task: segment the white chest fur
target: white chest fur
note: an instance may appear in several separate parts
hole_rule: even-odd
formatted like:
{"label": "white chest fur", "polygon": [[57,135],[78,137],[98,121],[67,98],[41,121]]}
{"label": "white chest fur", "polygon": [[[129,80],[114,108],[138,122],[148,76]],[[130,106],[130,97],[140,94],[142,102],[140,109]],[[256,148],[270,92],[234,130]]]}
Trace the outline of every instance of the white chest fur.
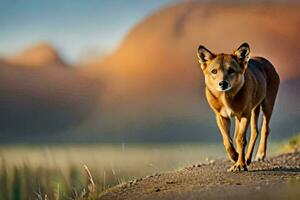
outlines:
{"label": "white chest fur", "polygon": [[221,116],[228,118],[229,117],[233,117],[234,116],[234,112],[233,111],[230,107],[227,106],[223,106],[220,111]]}
{"label": "white chest fur", "polygon": [[224,92],[221,99],[222,99],[222,101],[223,105],[220,111],[220,114],[224,117],[232,117],[234,116],[234,112],[230,106],[230,105],[227,98],[226,97]]}

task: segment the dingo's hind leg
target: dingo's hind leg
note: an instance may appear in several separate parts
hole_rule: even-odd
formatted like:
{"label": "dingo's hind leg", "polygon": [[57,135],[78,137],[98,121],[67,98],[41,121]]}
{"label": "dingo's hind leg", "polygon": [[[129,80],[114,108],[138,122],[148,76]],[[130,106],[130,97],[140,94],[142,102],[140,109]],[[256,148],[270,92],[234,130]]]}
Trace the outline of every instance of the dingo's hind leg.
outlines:
{"label": "dingo's hind leg", "polygon": [[262,125],[260,142],[256,156],[256,160],[264,160],[266,156],[267,140],[268,134],[269,136],[270,130],[269,125],[273,109],[278,90],[279,84],[279,79],[273,79],[273,81],[268,86],[266,98],[261,103],[263,115],[263,120]]}
{"label": "dingo's hind leg", "polygon": [[246,162],[248,166],[251,162],[253,151],[257,137],[258,133],[258,126],[257,126],[259,115],[260,109],[260,105],[259,105],[254,109],[252,110],[251,115],[251,134],[248,147],[247,149],[246,158]]}

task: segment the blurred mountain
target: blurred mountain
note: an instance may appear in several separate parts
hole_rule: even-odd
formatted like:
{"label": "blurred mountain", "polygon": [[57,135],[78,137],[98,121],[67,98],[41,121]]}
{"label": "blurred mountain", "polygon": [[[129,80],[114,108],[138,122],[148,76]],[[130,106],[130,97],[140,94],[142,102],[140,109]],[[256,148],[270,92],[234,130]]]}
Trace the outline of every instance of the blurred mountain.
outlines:
{"label": "blurred mountain", "polygon": [[220,4],[197,1],[190,1],[163,8],[139,23],[126,36],[116,51],[106,57],[87,62],[82,67],[70,67],[50,44],[38,44],[14,56],[0,60],[0,142],[98,142],[115,142],[144,141],[148,142],[195,141],[221,141],[213,112],[208,106],[204,93],[204,82],[201,70],[198,65],[196,53],[200,43],[214,52],[231,52],[246,40],[251,46],[251,55],[256,56],[264,56],[274,64],[280,75],[282,81],[271,125],[271,139],[287,137],[300,130],[300,105],[300,67],[300,36],[300,6],[291,2],[287,4],[274,4],[270,1],[259,3],[234,3],[230,1]]}
{"label": "blurred mountain", "polygon": [[59,54],[54,47],[47,43],[37,43],[37,44],[24,50],[18,54],[5,59],[5,61],[11,64],[19,65],[23,65],[32,67],[43,66],[63,66],[67,64],[62,60],[62,59]]}
{"label": "blurred mountain", "polygon": [[[66,130],[72,130],[90,117],[94,111],[98,109],[101,90],[101,84],[99,80],[91,79],[82,76],[76,68],[71,68],[61,60],[58,54],[52,49],[45,46],[38,46],[42,48],[34,47],[17,56],[19,58],[10,62],[5,59],[0,60],[0,142],[23,142],[58,141],[66,134]],[[66,135],[71,142],[72,140],[70,135]],[[25,65],[29,67],[22,67]]]}
{"label": "blurred mountain", "polygon": [[[202,73],[197,64],[196,50],[200,43],[214,52],[231,52],[246,40],[251,46],[251,55],[267,57],[275,66],[280,75],[282,83],[272,126],[273,138],[284,137],[300,130],[300,126],[297,122],[300,116],[299,105],[300,97],[298,93],[300,76],[300,60],[299,56],[300,50],[300,8],[299,4],[274,4],[270,1],[261,3],[234,3],[230,2],[219,4],[197,1],[179,3],[179,4],[161,9],[135,26],[128,34],[115,52],[104,59],[94,60],[90,62],[86,72],[91,75],[105,77],[106,88],[104,88],[103,113],[105,122],[99,121],[112,128],[119,127],[115,132],[128,132],[132,138],[138,138],[169,141],[179,139],[190,139],[209,140],[219,138],[214,119],[213,112],[209,109],[204,96]],[[289,111],[282,114],[282,109]]]}

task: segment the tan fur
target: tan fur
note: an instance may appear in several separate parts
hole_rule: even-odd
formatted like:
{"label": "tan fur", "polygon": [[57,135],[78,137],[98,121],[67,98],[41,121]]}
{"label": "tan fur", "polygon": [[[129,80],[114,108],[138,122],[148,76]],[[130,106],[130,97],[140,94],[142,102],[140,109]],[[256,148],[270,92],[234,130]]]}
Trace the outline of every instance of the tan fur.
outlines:
{"label": "tan fur", "polygon": [[[280,79],[272,64],[264,58],[256,57],[248,59],[250,51],[248,43],[243,43],[233,54],[213,54],[203,46],[199,46],[198,53],[199,62],[204,74],[206,87],[205,91],[208,102],[210,106],[216,114],[216,120],[223,138],[223,142],[230,159],[236,163],[228,170],[233,171],[247,170],[246,164],[250,164],[254,146],[258,133],[258,117],[261,108],[263,115],[263,120],[261,132],[261,137],[256,159],[263,160],[266,154],[266,144],[268,135],[270,131],[269,124],[279,85]],[[236,149],[233,144],[230,134],[231,117],[235,117],[235,127],[234,138]],[[246,141],[246,133],[249,123],[251,126],[251,134],[247,151],[245,153]]]}

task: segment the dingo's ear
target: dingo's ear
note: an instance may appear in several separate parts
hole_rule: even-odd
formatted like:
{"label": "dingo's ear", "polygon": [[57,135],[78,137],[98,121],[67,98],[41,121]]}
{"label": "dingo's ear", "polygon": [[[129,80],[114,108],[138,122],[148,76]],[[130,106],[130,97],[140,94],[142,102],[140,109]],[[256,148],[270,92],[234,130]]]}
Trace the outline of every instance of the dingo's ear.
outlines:
{"label": "dingo's ear", "polygon": [[248,44],[247,43],[243,43],[236,51],[234,51],[233,55],[234,55],[241,66],[244,67],[245,64],[247,64],[249,57],[250,52],[250,48]]}
{"label": "dingo's ear", "polygon": [[207,64],[206,65],[207,61],[208,61],[212,60],[215,56],[214,54],[209,51],[209,50],[204,47],[205,46],[200,45],[198,48],[198,53],[197,51],[198,59],[200,60],[198,60],[203,71],[206,68]]}

